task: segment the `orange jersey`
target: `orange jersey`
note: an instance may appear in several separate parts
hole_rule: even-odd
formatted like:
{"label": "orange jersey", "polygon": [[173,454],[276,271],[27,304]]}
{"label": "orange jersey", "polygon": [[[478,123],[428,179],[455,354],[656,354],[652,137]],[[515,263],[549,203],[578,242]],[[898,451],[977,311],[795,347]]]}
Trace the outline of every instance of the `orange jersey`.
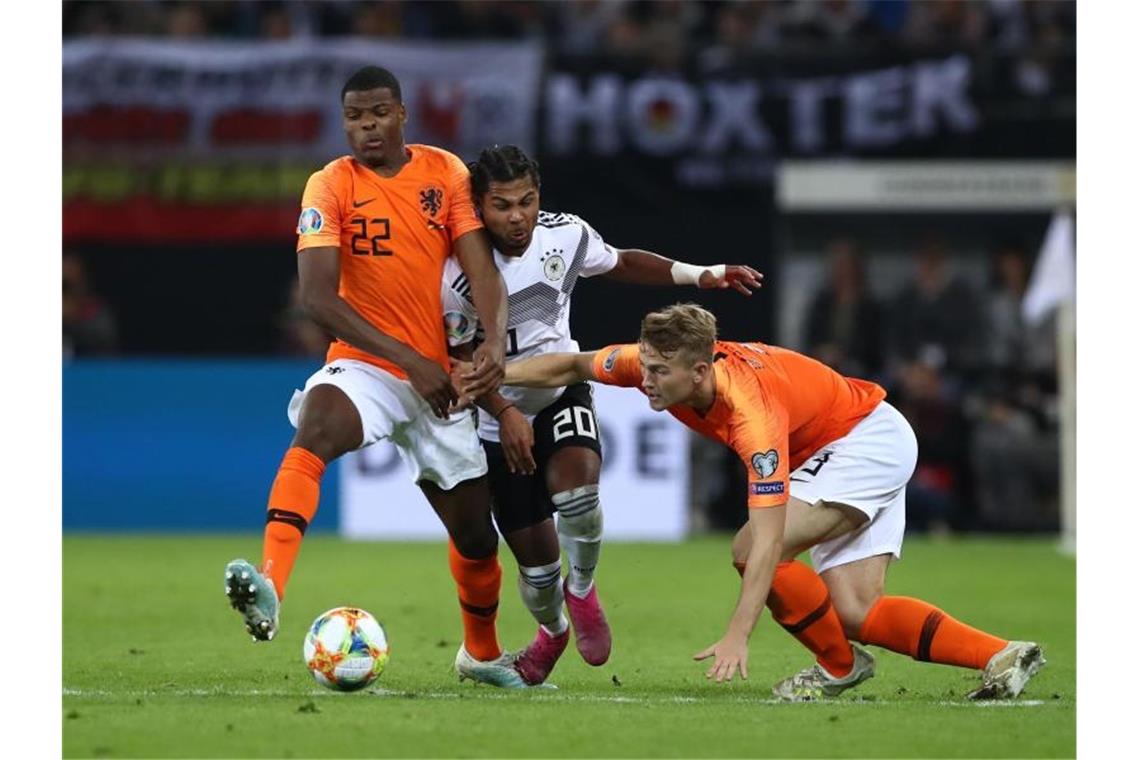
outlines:
{"label": "orange jersey", "polygon": [[[442,149],[424,145],[406,145],[412,159],[392,178],[383,178],[348,155],[335,160],[310,176],[304,192],[298,228],[298,249],[335,246],[341,251],[339,295],[374,327],[448,369],[449,365],[439,284],[445,262],[456,239],[483,226],[474,211],[467,168],[458,157]],[[330,345],[326,361],[345,358],[369,362],[403,379],[407,374],[396,365],[338,339]]]}
{"label": "orange jersey", "polygon": [[[713,366],[717,392],[712,406],[704,417],[686,405],[673,405],[667,410],[691,429],[729,446],[745,462],[749,475],[748,507],[776,506],[787,502],[789,472],[799,467],[816,451],[846,434],[884,399],[887,393],[876,383],[844,377],[822,363],[790,350],[762,344],[716,341]],[[642,377],[637,344],[613,345],[596,353],[593,363],[594,376],[602,383],[642,388]]]}

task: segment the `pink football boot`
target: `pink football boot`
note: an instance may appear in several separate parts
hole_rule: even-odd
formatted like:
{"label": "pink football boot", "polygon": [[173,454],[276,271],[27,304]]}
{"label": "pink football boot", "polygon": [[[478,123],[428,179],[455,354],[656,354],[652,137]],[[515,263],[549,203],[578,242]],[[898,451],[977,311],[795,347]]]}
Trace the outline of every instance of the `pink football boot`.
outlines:
{"label": "pink football boot", "polygon": [[596,584],[592,585],[589,592],[584,598],[580,598],[571,593],[564,580],[564,596],[570,619],[574,629],[577,648],[584,660],[590,665],[599,666],[607,661],[611,651],[612,639],[610,630],[598,598]]}
{"label": "pink football boot", "polygon": [[553,670],[558,660],[566,648],[569,638],[569,628],[558,636],[552,636],[540,625],[535,638],[524,651],[520,653],[515,662],[516,669],[528,685],[534,686],[543,683]]}

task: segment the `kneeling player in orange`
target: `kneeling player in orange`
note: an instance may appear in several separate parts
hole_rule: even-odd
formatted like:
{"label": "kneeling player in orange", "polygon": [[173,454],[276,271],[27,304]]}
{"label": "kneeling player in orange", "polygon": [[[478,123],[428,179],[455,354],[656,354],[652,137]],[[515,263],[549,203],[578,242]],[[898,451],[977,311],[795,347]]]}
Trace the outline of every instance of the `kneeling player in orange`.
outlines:
{"label": "kneeling player in orange", "polygon": [[[723,638],[695,656],[714,660],[706,675],[719,681],[747,675],[747,641],[765,604],[775,619],[815,654],[818,664],[776,684],[773,692],[789,701],[834,696],[873,676],[875,659],[847,639],[883,647],[917,659],[983,670],[982,684],[970,698],[1016,697],[1044,662],[1040,647],[1033,642],[1005,640],[963,624],[925,601],[882,594],[890,558],[900,556],[905,524],[905,488],[915,466],[918,446],[907,420],[886,401],[884,389],[870,382],[844,377],[819,362],[789,350],[763,344],[717,341],[715,316],[698,306],[684,303],[649,314],[643,319],[639,344],[614,345],[597,352],[550,354],[507,364],[505,385],[552,388],[588,380],[641,389],[654,411],[666,410],[691,428],[732,448],[749,468],[749,520],[733,541],[733,558],[743,578],[739,601]],[[801,551],[810,550],[815,570],[794,559]],[[479,389],[479,381],[469,375],[463,396]]]}

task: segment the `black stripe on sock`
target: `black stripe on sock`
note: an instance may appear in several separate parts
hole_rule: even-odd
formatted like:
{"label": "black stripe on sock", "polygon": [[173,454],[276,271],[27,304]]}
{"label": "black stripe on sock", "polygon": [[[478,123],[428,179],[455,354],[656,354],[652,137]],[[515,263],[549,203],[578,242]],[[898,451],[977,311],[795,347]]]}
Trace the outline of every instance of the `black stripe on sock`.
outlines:
{"label": "black stripe on sock", "polygon": [[941,611],[935,610],[928,615],[924,622],[921,633],[918,648],[915,659],[926,662],[930,662],[930,648],[934,637],[937,630],[945,616]]}
{"label": "black stripe on sock", "polygon": [[490,606],[482,607],[469,604],[460,599],[459,602],[461,607],[464,611],[477,616],[484,617],[489,617],[493,615],[497,612],[498,602]]}
{"label": "black stripe on sock", "polygon": [[594,508],[599,504],[600,500],[596,494],[592,496],[575,500],[562,504],[556,505],[556,510],[561,514],[580,511],[580,510]]}
{"label": "black stripe on sock", "polygon": [[588,513],[598,508],[599,504],[596,502],[574,510],[573,511],[567,510],[560,510],[558,514],[564,518],[570,518],[580,516]]}
{"label": "black stripe on sock", "polygon": [[796,623],[790,624],[780,623],[788,632],[794,635],[804,630],[823,617],[831,609],[832,603],[829,594],[820,606]]}
{"label": "black stripe on sock", "polygon": [[285,510],[270,508],[267,513],[266,524],[273,522],[279,522],[291,525],[297,529],[303,536],[308,526],[308,521],[301,515],[297,513]]}
{"label": "black stripe on sock", "polygon": [[534,576],[523,574],[519,574],[525,584],[534,588],[539,589],[549,588],[557,583],[561,578],[561,568],[546,575],[538,576]]}

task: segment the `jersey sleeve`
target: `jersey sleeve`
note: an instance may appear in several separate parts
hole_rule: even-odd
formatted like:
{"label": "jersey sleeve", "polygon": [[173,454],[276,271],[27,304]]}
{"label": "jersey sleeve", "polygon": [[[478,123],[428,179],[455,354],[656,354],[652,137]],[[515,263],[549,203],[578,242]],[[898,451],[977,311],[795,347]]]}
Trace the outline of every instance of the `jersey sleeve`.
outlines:
{"label": "jersey sleeve", "polygon": [[447,152],[447,183],[451,197],[446,224],[451,242],[474,230],[481,229],[484,225],[476,213],[471,191],[469,170],[457,156]]}
{"label": "jersey sleeve", "polygon": [[314,247],[340,247],[340,211],[342,207],[338,195],[338,184],[327,168],[312,174],[306,184],[302,199],[302,208],[298,221],[296,232],[298,236],[297,251]]}
{"label": "jersey sleeve", "polygon": [[453,258],[449,258],[444,268],[443,278],[441,282],[441,296],[445,331],[449,347],[463,345],[474,340],[478,326],[477,312],[472,302],[467,299],[464,294],[469,288],[466,276]]}
{"label": "jersey sleeve", "polygon": [[595,378],[600,382],[606,384],[627,387],[640,387],[642,380],[638,350],[638,346],[634,344],[621,344],[608,346],[596,352],[593,361],[592,367]]}
{"label": "jersey sleeve", "polygon": [[745,464],[748,474],[748,508],[776,507],[785,504],[789,497],[789,474],[788,447],[789,435],[787,411],[781,406],[768,402],[760,402],[749,408],[746,416],[733,429],[732,447]]}
{"label": "jersey sleeve", "polygon": [[613,269],[618,264],[618,253],[604,241],[600,234],[585,221],[580,221],[587,234],[587,247],[581,275],[585,277],[590,277],[606,273]]}

